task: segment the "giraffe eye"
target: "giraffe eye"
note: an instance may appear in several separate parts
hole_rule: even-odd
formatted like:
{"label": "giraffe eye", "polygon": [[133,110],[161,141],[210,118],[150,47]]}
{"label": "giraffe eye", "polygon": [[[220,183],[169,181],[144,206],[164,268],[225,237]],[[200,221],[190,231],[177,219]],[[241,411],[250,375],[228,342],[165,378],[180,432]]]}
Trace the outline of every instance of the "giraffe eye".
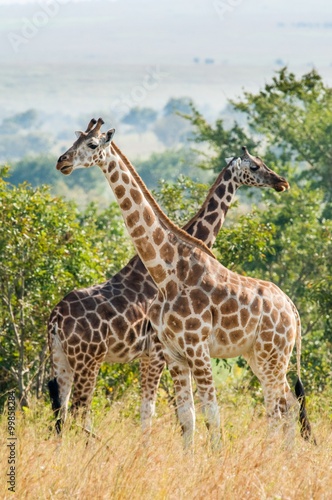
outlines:
{"label": "giraffe eye", "polygon": [[255,165],[251,166],[250,165],[250,169],[253,171],[257,171],[259,168],[259,166]]}
{"label": "giraffe eye", "polygon": [[93,143],[90,143],[86,145],[91,149],[95,149],[99,146],[98,145]]}

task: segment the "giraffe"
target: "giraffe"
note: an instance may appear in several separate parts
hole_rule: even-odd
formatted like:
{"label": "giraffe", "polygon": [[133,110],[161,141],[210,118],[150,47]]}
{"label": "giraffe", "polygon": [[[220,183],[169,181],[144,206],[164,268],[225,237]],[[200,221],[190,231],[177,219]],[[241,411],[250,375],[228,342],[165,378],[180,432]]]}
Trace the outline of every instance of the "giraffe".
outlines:
{"label": "giraffe", "polygon": [[[298,313],[290,300],[276,285],[232,273],[219,263],[206,245],[177,227],[165,216],[127,159],[118,151],[124,161],[120,162],[115,146],[110,147],[114,129],[100,135],[100,127],[103,122],[100,118],[95,126],[91,121],[85,133],[81,132],[76,142],[58,161],[57,169],[68,175],[73,169],[98,165],[104,173],[120,206],[127,228],[142,261],[158,289],[158,296],[150,309],[149,318],[164,347],[164,353],[174,380],[178,406],[178,414],[186,444],[191,445],[194,427],[194,411],[190,373],[194,377],[210,429],[212,442],[219,442],[219,415],[213,383],[210,357],[231,357],[243,354],[262,384],[268,416],[275,419],[286,413],[296,401],[290,390],[286,376],[290,356],[296,339],[298,348],[297,367],[300,376],[300,322]],[[53,355],[53,363],[58,366],[59,382],[67,372],[58,349]],[[302,412],[301,430],[303,437],[309,437],[310,425]],[[51,334],[51,344],[59,344],[56,329]],[[303,387],[299,379],[297,384],[302,392]],[[254,169],[258,167],[260,161],[256,160]]]}
{"label": "giraffe", "polygon": [[[156,392],[165,362],[158,340],[149,327],[147,316],[147,309],[157,292],[157,288],[137,254],[123,269],[107,282],[83,289],[72,291],[58,303],[50,315],[49,332],[51,351],[60,353],[61,365],[54,365],[53,371],[58,377],[50,382],[50,388],[55,394],[57,401],[56,407],[62,407],[62,421],[66,418],[68,402],[72,384],[74,380],[73,410],[80,406],[89,407],[97,376],[102,361],[125,362],[140,358],[141,381],[142,391],[141,418],[143,429],[149,428],[155,409]],[[273,187],[277,192],[288,188],[287,181],[266,167],[260,159],[251,156],[245,148],[242,158],[228,158],[226,168],[219,174],[199,212],[187,223],[184,230],[204,241],[211,248],[237,190],[241,185]],[[65,368],[66,379],[58,373]],[[61,419],[57,423],[57,430],[60,431]],[[89,124],[86,133],[91,129]],[[97,123],[92,119],[92,125]]]}

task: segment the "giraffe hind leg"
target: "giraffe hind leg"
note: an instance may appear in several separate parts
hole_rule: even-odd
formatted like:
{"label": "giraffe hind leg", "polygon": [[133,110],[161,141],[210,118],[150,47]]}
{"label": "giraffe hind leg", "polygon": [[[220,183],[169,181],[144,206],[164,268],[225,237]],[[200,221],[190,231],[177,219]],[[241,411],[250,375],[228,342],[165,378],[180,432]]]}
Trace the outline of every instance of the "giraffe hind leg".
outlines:
{"label": "giraffe hind leg", "polygon": [[84,429],[89,433],[91,433],[92,426],[90,414],[90,408],[94,390],[96,385],[97,378],[101,364],[101,360],[93,362],[92,366],[86,367],[79,372],[77,370],[74,375],[74,386],[71,410],[72,413],[76,418],[81,411],[80,417],[82,417]]}
{"label": "giraffe hind leg", "polygon": [[270,431],[274,432],[282,427],[287,445],[291,444],[294,441],[296,416],[298,409],[298,403],[290,388],[286,377],[289,361],[290,354],[286,357],[276,348],[270,348],[268,355],[263,354],[259,345],[255,350],[245,357],[252,370],[259,380],[262,386],[268,422]]}

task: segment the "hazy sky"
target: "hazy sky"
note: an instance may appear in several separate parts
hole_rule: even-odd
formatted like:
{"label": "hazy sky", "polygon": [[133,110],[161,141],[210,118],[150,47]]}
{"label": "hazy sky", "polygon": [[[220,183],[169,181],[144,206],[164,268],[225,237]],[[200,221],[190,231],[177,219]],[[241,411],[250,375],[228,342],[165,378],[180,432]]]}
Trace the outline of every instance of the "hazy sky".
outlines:
{"label": "hazy sky", "polygon": [[[82,108],[82,99],[104,108],[106,100],[133,100],[132,95],[146,95],[142,101],[135,97],[134,104],[154,105],[163,102],[171,95],[188,95],[199,101],[219,108],[242,89],[256,90],[272,77],[274,71],[285,65],[299,75],[316,68],[328,83],[332,85],[332,2],[325,0],[92,0],[48,0],[44,1],[18,0],[19,5],[15,5],[15,0],[0,0],[0,106],[7,115],[14,107],[28,107],[27,101],[46,109],[63,107]],[[146,91],[144,83],[149,77],[149,70],[158,75],[153,82],[158,84]]]}
{"label": "hazy sky", "polygon": [[[109,0],[40,0],[36,2],[21,0],[15,8],[15,1],[0,0],[1,13],[0,26],[0,57],[11,62],[43,61],[46,52],[50,62],[60,61],[72,55],[74,60],[106,58],[112,63],[162,63],[167,64],[192,62],[194,57],[212,57],[216,62],[264,64],[280,59],[290,64],[315,64],[329,66],[332,62],[332,2],[325,0]],[[48,14],[47,5],[53,6]]]}

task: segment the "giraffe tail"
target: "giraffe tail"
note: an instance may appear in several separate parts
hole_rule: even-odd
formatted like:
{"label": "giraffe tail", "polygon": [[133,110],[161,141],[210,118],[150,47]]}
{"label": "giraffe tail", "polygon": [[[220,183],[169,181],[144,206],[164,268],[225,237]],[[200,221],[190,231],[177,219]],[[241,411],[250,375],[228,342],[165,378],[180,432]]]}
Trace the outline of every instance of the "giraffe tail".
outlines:
{"label": "giraffe tail", "polygon": [[58,418],[61,407],[61,404],[59,390],[59,386],[56,378],[49,380],[48,385],[49,393],[52,405],[52,409],[56,418],[57,418],[55,426],[57,433],[60,434],[61,432],[62,422],[60,418]]}
{"label": "giraffe tail", "polygon": [[48,324],[48,341],[50,354],[51,366],[52,373],[54,378],[48,381],[48,386],[49,394],[55,418],[57,419],[55,425],[56,431],[59,435],[61,433],[62,421],[59,417],[60,412],[61,408],[61,402],[60,398],[59,385],[54,373],[53,352],[53,338],[57,333],[57,329],[58,327],[56,319],[57,319],[56,311],[53,310],[50,317]]}
{"label": "giraffe tail", "polygon": [[[296,339],[297,361],[297,380],[295,386],[295,393],[298,401],[300,405],[299,417],[300,427],[300,432],[303,439],[309,441],[311,438],[312,433],[311,429],[311,425],[308,418],[306,407],[306,403],[305,392],[304,387],[301,381],[300,375],[301,361],[301,350],[302,344],[301,329],[301,325],[300,318],[298,312],[294,306],[297,318],[297,330]],[[315,439],[313,436],[312,440],[315,445],[317,444]]]}

